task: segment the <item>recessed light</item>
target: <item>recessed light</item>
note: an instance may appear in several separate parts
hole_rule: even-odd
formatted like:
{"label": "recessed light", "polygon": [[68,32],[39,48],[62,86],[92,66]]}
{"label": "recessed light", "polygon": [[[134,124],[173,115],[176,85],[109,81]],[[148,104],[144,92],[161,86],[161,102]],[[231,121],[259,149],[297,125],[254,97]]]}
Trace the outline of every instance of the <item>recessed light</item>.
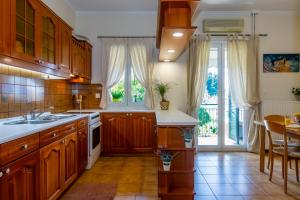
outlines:
{"label": "recessed light", "polygon": [[170,62],[172,60],[167,59],[162,61],[166,62]]}
{"label": "recessed light", "polygon": [[175,50],[174,49],[170,49],[166,52],[171,53],[175,53]]}
{"label": "recessed light", "polygon": [[173,37],[178,37],[176,38],[181,37],[184,35],[182,32],[181,32],[174,32],[173,35]]}

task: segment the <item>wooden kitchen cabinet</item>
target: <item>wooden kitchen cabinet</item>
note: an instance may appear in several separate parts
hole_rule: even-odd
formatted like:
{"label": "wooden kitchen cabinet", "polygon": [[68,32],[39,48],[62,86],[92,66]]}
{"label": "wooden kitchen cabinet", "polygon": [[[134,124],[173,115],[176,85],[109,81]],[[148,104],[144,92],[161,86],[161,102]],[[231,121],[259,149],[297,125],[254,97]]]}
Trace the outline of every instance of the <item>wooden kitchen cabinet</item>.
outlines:
{"label": "wooden kitchen cabinet", "polygon": [[103,154],[126,153],[148,153],[152,152],[153,148],[155,125],[155,118],[154,113],[104,113],[101,115],[102,119],[101,120],[103,124]]}
{"label": "wooden kitchen cabinet", "polygon": [[72,30],[69,26],[62,22],[60,22],[59,25],[59,34],[60,43],[59,41],[60,47],[59,60],[59,64],[58,68],[62,71],[66,72],[67,73],[71,73],[71,46]]}
{"label": "wooden kitchen cabinet", "polygon": [[57,70],[59,69],[58,66],[59,48],[62,44],[59,44],[59,20],[48,8],[44,7],[42,9],[40,20],[41,20],[40,31],[40,39],[41,41],[39,47],[39,64],[45,67]]}
{"label": "wooden kitchen cabinet", "polygon": [[150,152],[154,149],[153,143],[154,139],[155,123],[155,118],[153,114],[154,113],[130,113],[130,120],[129,118],[130,124],[130,132],[132,139],[130,143],[131,150],[134,152],[139,152],[137,153],[144,152]]}
{"label": "wooden kitchen cabinet", "polygon": [[11,55],[10,54],[10,32],[11,34],[10,25],[10,18],[11,12],[10,5],[10,1],[1,0],[0,3],[0,29],[6,31],[0,31],[0,54],[7,56]]}
{"label": "wooden kitchen cabinet", "polygon": [[82,174],[84,172],[86,165],[87,167],[88,159],[88,127],[86,126],[78,130],[78,164],[77,162],[78,168],[78,175]]}
{"label": "wooden kitchen cabinet", "polygon": [[85,43],[86,51],[85,49],[86,54],[86,58],[85,71],[85,75],[88,80],[91,80],[92,76],[91,78],[92,64],[92,45],[86,42]]}
{"label": "wooden kitchen cabinet", "polygon": [[4,173],[0,178],[0,199],[5,200],[39,200],[39,190],[40,186],[39,181],[39,155],[38,151],[36,151],[24,157],[1,168],[0,169],[0,173]]}
{"label": "wooden kitchen cabinet", "polygon": [[38,62],[37,57],[38,59],[38,51],[40,39],[39,38],[39,26],[41,9],[40,8],[40,4],[38,0],[11,0],[11,16],[10,21],[11,35],[10,40],[11,56],[18,59],[32,63]]}
{"label": "wooden kitchen cabinet", "polygon": [[101,120],[103,128],[103,153],[128,153],[129,149],[128,144],[129,138],[128,131],[129,133],[128,117],[126,113],[104,113],[101,115],[102,119]]}
{"label": "wooden kitchen cabinet", "polygon": [[49,199],[56,199],[61,194],[63,190],[64,176],[65,163],[64,146],[64,139],[61,139],[48,145],[40,149],[40,166],[41,174],[40,172],[41,177],[40,179],[41,185],[40,192],[40,196],[42,200]]}
{"label": "wooden kitchen cabinet", "polygon": [[64,178],[64,182],[63,184],[65,189],[67,187],[76,179],[77,175],[77,160],[78,156],[77,147],[77,132],[74,132],[69,135],[65,137],[64,142],[64,161],[65,165]]}

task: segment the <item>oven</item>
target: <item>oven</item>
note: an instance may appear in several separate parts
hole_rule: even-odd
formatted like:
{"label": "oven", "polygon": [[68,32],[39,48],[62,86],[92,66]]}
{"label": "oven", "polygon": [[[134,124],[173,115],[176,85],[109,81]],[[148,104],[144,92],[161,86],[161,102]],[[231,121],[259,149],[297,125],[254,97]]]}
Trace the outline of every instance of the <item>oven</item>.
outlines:
{"label": "oven", "polygon": [[94,164],[96,162],[100,155],[101,149],[101,128],[100,115],[99,113],[95,114],[97,113],[90,115],[89,125],[88,140],[88,164],[86,168],[86,169],[90,169]]}

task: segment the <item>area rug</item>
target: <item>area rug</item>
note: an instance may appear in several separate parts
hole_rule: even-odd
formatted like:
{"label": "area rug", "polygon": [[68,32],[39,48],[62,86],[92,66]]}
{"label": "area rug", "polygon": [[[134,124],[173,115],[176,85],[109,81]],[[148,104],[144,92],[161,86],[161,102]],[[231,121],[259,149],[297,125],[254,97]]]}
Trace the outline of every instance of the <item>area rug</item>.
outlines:
{"label": "area rug", "polygon": [[75,185],[77,186],[71,188],[71,190],[66,193],[61,199],[62,200],[113,200],[114,197],[116,193],[116,190],[117,186],[113,184],[106,184],[94,183],[90,183],[88,184],[83,184]]}

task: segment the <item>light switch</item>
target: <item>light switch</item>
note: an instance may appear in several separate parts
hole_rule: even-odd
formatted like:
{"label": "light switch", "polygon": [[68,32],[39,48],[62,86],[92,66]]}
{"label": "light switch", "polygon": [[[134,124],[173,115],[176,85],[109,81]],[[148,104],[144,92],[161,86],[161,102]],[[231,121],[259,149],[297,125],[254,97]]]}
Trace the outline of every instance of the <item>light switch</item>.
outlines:
{"label": "light switch", "polygon": [[100,99],[100,93],[96,93],[95,96],[95,98]]}

